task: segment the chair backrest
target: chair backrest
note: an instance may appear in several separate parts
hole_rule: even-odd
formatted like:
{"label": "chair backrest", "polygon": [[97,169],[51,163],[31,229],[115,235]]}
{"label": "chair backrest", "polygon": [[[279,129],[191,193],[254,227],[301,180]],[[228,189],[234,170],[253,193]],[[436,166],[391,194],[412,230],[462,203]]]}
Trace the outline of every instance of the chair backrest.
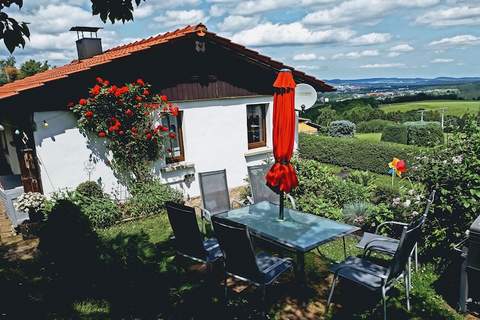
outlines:
{"label": "chair backrest", "polygon": [[276,204],[280,203],[280,196],[267,186],[265,177],[270,166],[268,165],[256,165],[254,166],[249,166],[248,169],[249,180],[254,203],[257,203],[263,201],[268,201]]}
{"label": "chair backrest", "polygon": [[181,254],[196,258],[206,262],[207,253],[203,245],[203,240],[198,226],[194,208],[172,202],[167,202],[166,205],[167,214],[175,237],[176,250]]}
{"label": "chair backrest", "polygon": [[226,271],[232,274],[258,283],[261,277],[261,273],[256,262],[256,258],[248,230],[246,226],[214,217],[212,217],[213,228],[225,259],[225,265]]}
{"label": "chair backrest", "polygon": [[436,193],[436,190],[433,190],[430,195],[428,199],[427,198],[427,203],[425,209],[424,214],[413,221],[408,225],[408,228],[409,230],[414,228],[418,226],[420,226],[420,228],[422,228],[426,221],[431,206],[434,201]]}
{"label": "chair backrest", "polygon": [[422,234],[422,225],[418,225],[410,230],[406,225],[403,229],[400,239],[397,251],[395,253],[390,263],[388,278],[387,282],[391,281],[395,279],[400,276],[405,269],[409,258],[411,254],[416,243],[419,241]]}
{"label": "chair backrest", "polygon": [[199,180],[203,206],[206,209],[213,215],[218,213],[225,212],[230,210],[230,200],[226,174],[225,168],[224,170],[205,172],[199,173]]}

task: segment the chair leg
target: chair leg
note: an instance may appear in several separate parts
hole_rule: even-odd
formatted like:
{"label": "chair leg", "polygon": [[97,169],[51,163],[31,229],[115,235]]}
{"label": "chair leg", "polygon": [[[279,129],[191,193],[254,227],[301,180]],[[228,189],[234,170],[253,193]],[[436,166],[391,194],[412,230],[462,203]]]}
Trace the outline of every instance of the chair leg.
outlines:
{"label": "chair leg", "polygon": [[409,288],[412,288],[411,280],[412,266],[411,259],[411,255],[408,259],[408,266],[407,264],[408,271],[407,269],[408,277],[408,284]]}
{"label": "chair leg", "polygon": [[261,287],[262,301],[262,318],[266,319],[266,313],[267,309],[266,302],[266,285],[262,285]]}
{"label": "chair leg", "polygon": [[328,298],[327,303],[326,312],[328,313],[333,295],[336,282],[338,278],[338,276],[334,276],[334,278],[332,282],[332,284]]}
{"label": "chair leg", "polygon": [[227,278],[227,274],[225,271],[224,276],[224,296],[225,306],[229,305],[228,304],[228,295]]}
{"label": "chair leg", "polygon": [[406,296],[407,310],[410,311],[410,280],[409,282],[410,274],[408,273],[404,273],[404,277],[405,287]]}
{"label": "chair leg", "polygon": [[416,243],[414,248],[415,260],[415,272],[418,272],[418,243]]}
{"label": "chair leg", "polygon": [[386,297],[386,291],[385,287],[382,287],[382,294],[383,310],[384,320],[387,320],[387,314]]}

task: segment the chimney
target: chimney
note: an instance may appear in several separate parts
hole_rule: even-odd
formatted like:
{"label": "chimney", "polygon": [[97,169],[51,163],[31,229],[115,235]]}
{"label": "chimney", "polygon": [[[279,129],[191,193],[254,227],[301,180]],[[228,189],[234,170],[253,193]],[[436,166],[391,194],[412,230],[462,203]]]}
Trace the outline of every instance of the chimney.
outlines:
{"label": "chimney", "polygon": [[[76,44],[78,56],[78,60],[86,59],[102,53],[102,49],[101,38],[98,38],[97,34],[98,30],[103,28],[97,27],[93,27],[75,26],[69,30],[77,32],[77,38]],[[90,37],[84,35],[89,33]]]}

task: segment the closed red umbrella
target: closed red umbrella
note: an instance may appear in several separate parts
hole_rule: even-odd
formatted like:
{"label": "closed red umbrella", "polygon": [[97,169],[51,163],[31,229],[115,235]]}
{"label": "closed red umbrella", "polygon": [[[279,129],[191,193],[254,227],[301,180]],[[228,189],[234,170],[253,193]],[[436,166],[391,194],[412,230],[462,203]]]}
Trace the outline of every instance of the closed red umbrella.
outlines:
{"label": "closed red umbrella", "polygon": [[275,160],[275,164],[270,169],[266,176],[267,185],[280,194],[281,197],[279,218],[283,220],[283,207],[284,193],[288,193],[299,184],[295,170],[290,162],[293,152],[296,126],[295,103],[295,83],[291,71],[287,69],[282,69],[279,73],[273,85],[275,89],[274,99],[273,122],[273,151]]}

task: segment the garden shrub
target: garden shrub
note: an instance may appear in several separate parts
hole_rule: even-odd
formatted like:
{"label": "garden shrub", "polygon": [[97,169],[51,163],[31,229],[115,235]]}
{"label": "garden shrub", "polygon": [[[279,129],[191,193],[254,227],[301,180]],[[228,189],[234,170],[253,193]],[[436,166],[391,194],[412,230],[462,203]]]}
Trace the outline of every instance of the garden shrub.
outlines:
{"label": "garden shrub", "polygon": [[347,120],[337,120],[339,121],[334,121],[330,123],[329,128],[329,135],[333,137],[353,137],[355,133],[356,129],[356,128],[355,124]]}
{"label": "garden shrub", "polygon": [[432,122],[427,123],[415,122],[408,122],[404,124],[407,128],[408,134],[408,144],[420,146],[430,147],[445,143],[444,142],[444,136],[443,131],[440,124]]}
{"label": "garden shrub", "polygon": [[328,127],[332,121],[335,121],[338,117],[337,112],[333,109],[330,107],[326,107],[318,109],[318,115],[316,118],[316,123],[322,126],[323,127]]}
{"label": "garden shrub", "polygon": [[394,122],[388,120],[378,119],[372,119],[374,120],[364,121],[358,122],[356,131],[360,133],[379,133],[383,131],[386,126],[394,124]]}
{"label": "garden shrub", "polygon": [[348,203],[367,201],[370,196],[370,192],[369,188],[355,183],[349,180],[344,180],[338,177],[333,170],[316,161],[312,160],[297,159],[294,162],[299,180],[299,186],[292,194],[296,200],[299,209],[303,211],[338,220],[342,218],[341,208]]}
{"label": "garden shrub", "polygon": [[344,119],[348,120],[352,122],[357,123],[374,119],[381,118],[384,114],[385,113],[381,110],[376,108],[372,108],[369,104],[365,106],[360,106],[344,111],[342,115]]}
{"label": "garden shrub", "polygon": [[388,125],[383,129],[382,134],[381,140],[387,142],[391,142],[403,144],[407,144],[408,142],[408,131],[406,126],[402,124],[390,124],[392,125]]}
{"label": "garden shrub", "polygon": [[91,224],[95,228],[105,228],[111,226],[121,219],[121,212],[119,206],[111,199],[107,197],[99,198],[92,198],[86,198],[80,202],[80,208],[83,214],[87,216]]}
{"label": "garden shrub", "polygon": [[367,202],[355,202],[344,205],[342,212],[343,214],[343,220],[347,223],[362,227],[367,223],[369,215],[372,213],[372,205]]}
{"label": "garden shrub", "polygon": [[359,184],[367,187],[368,186],[372,185],[372,182],[373,184],[375,178],[374,175],[367,171],[353,171],[349,173],[348,178],[348,179],[357,184]]}
{"label": "garden shrub", "polygon": [[437,189],[437,194],[435,204],[425,227],[426,248],[429,253],[433,255],[447,258],[452,254],[450,250],[453,244],[458,243],[465,235],[471,224],[480,213],[480,127],[475,121],[471,121],[465,128],[465,132],[454,134],[449,140],[448,146],[438,146],[434,148],[425,150],[416,159],[416,164],[412,167],[413,172],[425,186],[427,190]]}
{"label": "garden shrub", "polygon": [[93,198],[100,198],[104,197],[103,189],[102,188],[100,184],[94,181],[86,181],[79,184],[76,189],[76,192],[86,197]]}
{"label": "garden shrub", "polygon": [[331,137],[299,134],[299,152],[301,156],[306,159],[313,159],[323,163],[327,163],[359,170],[365,170],[377,173],[384,174],[388,172],[388,163],[395,157],[406,160],[408,165],[413,159],[413,155],[418,153],[418,148],[412,146],[393,144],[382,142],[371,142],[358,139],[342,138],[342,139]]}
{"label": "garden shrub", "polygon": [[139,183],[132,187],[131,191],[132,197],[125,203],[125,209],[128,215],[136,217],[157,214],[164,211],[166,201],[171,201],[179,203],[183,203],[183,196],[181,192],[174,189],[158,180],[154,180],[147,183]]}

